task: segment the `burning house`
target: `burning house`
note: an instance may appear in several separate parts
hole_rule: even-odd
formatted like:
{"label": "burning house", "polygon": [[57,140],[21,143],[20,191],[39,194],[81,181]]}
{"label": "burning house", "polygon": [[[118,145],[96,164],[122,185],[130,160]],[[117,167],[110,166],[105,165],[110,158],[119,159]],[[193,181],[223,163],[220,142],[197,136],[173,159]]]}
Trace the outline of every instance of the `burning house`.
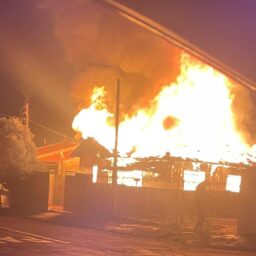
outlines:
{"label": "burning house", "polygon": [[[212,68],[197,61],[183,53],[180,63],[180,73],[174,83],[162,86],[157,96],[153,98],[149,107],[139,109],[130,116],[123,114],[119,129],[119,140],[118,149],[120,156],[119,166],[123,166],[123,169],[144,170],[141,166],[135,167],[138,159],[144,159],[152,157],[163,159],[169,154],[174,162],[180,157],[185,162],[190,161],[192,166],[186,169],[185,178],[194,176],[188,171],[199,171],[203,163],[210,163],[209,175],[214,176],[215,171],[222,167],[237,164],[249,165],[255,159],[253,146],[249,146],[246,141],[236,128],[236,118],[232,108],[234,97],[232,93],[233,82]],[[74,119],[73,128],[81,133],[84,138],[92,137],[110,151],[114,148],[114,140],[115,128],[112,121],[114,114],[109,111],[105,99],[106,92],[103,87],[96,87],[91,97],[91,105],[87,108],[82,109]],[[229,185],[234,180],[239,183],[239,178],[228,176]],[[198,175],[198,181],[205,177]],[[153,166],[150,171],[157,169]],[[162,168],[165,168],[163,163]]]}
{"label": "burning house", "polygon": [[[249,146],[243,136],[236,128],[236,118],[232,108],[234,97],[232,93],[233,82],[212,68],[197,61],[186,54],[182,54],[180,62],[180,73],[174,83],[162,86],[158,94],[153,98],[149,107],[136,110],[132,115],[123,114],[119,128],[119,140],[118,144],[119,160],[119,179],[118,183],[124,183],[129,185],[129,181],[135,186],[148,186],[150,179],[156,180],[163,179],[167,183],[171,181],[163,178],[169,171],[174,180],[180,176],[185,183],[181,186],[188,190],[193,190],[200,181],[210,177],[217,180],[225,176],[227,190],[239,192],[240,182],[240,172],[235,170],[243,169],[255,161],[254,146]],[[69,155],[81,158],[81,166],[85,169],[89,166],[88,173],[93,171],[90,167],[94,166],[94,173],[98,169],[106,172],[111,176],[111,153],[114,147],[115,128],[113,123],[114,113],[108,110],[107,96],[104,87],[94,87],[90,106],[81,110],[74,119],[72,126],[74,130],[81,133],[84,139],[78,149],[71,147],[74,151]],[[101,167],[102,163],[97,164],[101,158],[110,160]],[[183,173],[176,174],[181,169]],[[167,184],[161,187],[174,185]]]}
{"label": "burning house", "polygon": [[[245,203],[247,196],[253,189],[248,190],[247,185],[243,185],[243,177],[247,177],[247,173],[252,173],[255,160],[254,146],[248,145],[242,134],[236,128],[236,118],[231,106],[235,96],[231,94],[233,82],[212,68],[199,62],[184,53],[181,58],[180,74],[174,83],[162,86],[156,97],[152,99],[150,107],[138,109],[133,115],[122,115],[119,127],[119,135],[117,173],[117,183],[124,186],[118,186],[117,204],[120,214],[127,214],[136,213],[137,217],[160,216],[180,222],[182,213],[193,215],[193,203],[191,191],[195,190],[198,184],[205,180],[210,181],[211,189],[215,194],[215,200],[212,206],[211,212],[213,216],[223,216],[236,219],[243,215],[239,205]],[[76,142],[71,142],[51,148],[40,148],[38,159],[56,165],[50,177],[50,204],[64,204],[65,209],[72,211],[81,211],[109,209],[111,189],[113,170],[113,153],[115,132],[114,113],[109,110],[106,101],[106,92],[104,87],[95,87],[88,107],[81,110],[75,117],[73,123],[73,129],[82,134],[83,139],[80,144]],[[141,187],[140,191],[133,187]],[[156,210],[161,208],[161,213]]]}
{"label": "burning house", "polygon": [[[252,171],[256,158],[255,146],[243,124],[244,115],[237,107],[242,102],[241,98],[237,102],[237,80],[233,80],[189,54],[180,50],[185,48],[193,53],[189,46],[176,49],[166,42],[157,40],[155,36],[133,27],[129,22],[118,20],[104,9],[95,11],[94,3],[88,3],[88,7],[92,15],[89,20],[84,21],[84,13],[79,13],[77,20],[69,19],[68,10],[64,6],[65,12],[59,12],[56,24],[58,36],[72,62],[84,68],[73,81],[73,94],[81,98],[90,96],[89,100],[74,118],[72,126],[75,131],[81,133],[84,140],[80,145],[72,146],[68,156],[57,153],[56,170],[62,170],[61,187],[62,195],[59,201],[64,204],[64,191],[75,191],[72,196],[68,195],[69,207],[81,196],[87,201],[85,187],[91,187],[94,197],[97,191],[90,184],[96,183],[109,192],[107,185],[112,182],[113,164],[113,153],[115,146],[115,122],[113,77],[121,79],[120,116],[118,143],[117,183],[133,187],[119,186],[119,202],[123,211],[128,204],[143,215],[143,210],[156,211],[156,208],[165,209],[166,217],[173,211],[173,205],[177,205],[180,212],[182,197],[179,191],[185,191],[185,195],[189,195],[201,181],[210,180],[212,190],[226,193],[218,196],[218,202],[212,205],[221,205],[226,215],[238,212],[239,205],[236,201],[239,193],[244,191],[242,178]],[[72,158],[79,159],[80,163],[63,169],[65,162]],[[147,196],[141,196],[135,187],[141,187]],[[182,204],[190,212],[191,200]],[[150,189],[161,188],[158,197]],[[63,30],[63,24],[69,24],[70,30]],[[79,199],[78,205],[82,205],[84,201]],[[87,48],[77,47],[83,43]],[[167,201],[174,203],[167,207]],[[64,179],[68,189],[64,188]],[[106,198],[98,202],[107,202]],[[95,77],[100,78],[95,83]]]}
{"label": "burning house", "polygon": [[[118,166],[117,183],[129,186],[140,187],[144,189],[160,189],[162,194],[161,199],[148,190],[144,190],[150,199],[145,200],[159,206],[168,216],[169,209],[165,204],[167,198],[174,202],[177,198],[179,207],[173,215],[176,220],[180,213],[182,204],[189,213],[193,207],[190,193],[184,195],[186,196],[169,195],[170,191],[194,191],[199,183],[205,180],[211,181],[211,190],[216,192],[214,207],[211,211],[214,216],[222,215],[237,218],[240,213],[238,196],[241,190],[242,177],[252,171],[255,160],[254,146],[250,146],[236,127],[236,117],[231,106],[235,96],[231,93],[233,85],[232,81],[212,68],[197,61],[184,53],[181,58],[180,74],[174,83],[162,86],[157,96],[153,98],[149,107],[139,109],[132,115],[123,115],[119,125]],[[105,184],[112,183],[111,179],[113,170],[112,151],[114,147],[115,127],[113,123],[114,112],[109,111],[105,98],[107,93],[103,87],[95,87],[91,99],[91,103],[88,107],[81,110],[73,120],[73,129],[80,132],[85,140],[92,140],[98,149],[104,148],[102,156],[107,162],[98,164],[94,161],[87,170],[91,175],[90,182]],[[126,193],[125,188],[120,187],[119,196],[120,211],[123,212],[127,205],[133,205]],[[87,151],[86,146],[81,144],[81,148],[72,154],[81,157],[81,152]],[[137,191],[129,190],[132,200],[137,197]],[[98,199],[97,209],[101,203],[106,202],[110,198]],[[142,211],[152,208],[141,201],[144,206]],[[93,155],[101,158],[99,152],[94,152]],[[88,159],[84,158],[84,166],[88,165]],[[69,181],[70,190],[74,189]],[[137,208],[135,212],[141,212]]]}

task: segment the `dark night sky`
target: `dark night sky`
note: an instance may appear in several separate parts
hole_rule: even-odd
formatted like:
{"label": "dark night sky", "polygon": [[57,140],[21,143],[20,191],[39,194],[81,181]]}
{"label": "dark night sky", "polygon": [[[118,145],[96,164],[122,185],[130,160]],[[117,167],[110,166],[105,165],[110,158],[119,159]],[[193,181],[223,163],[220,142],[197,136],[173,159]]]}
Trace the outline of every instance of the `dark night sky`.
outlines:
{"label": "dark night sky", "polygon": [[[31,120],[38,122],[63,133],[70,133],[70,125],[72,118],[72,103],[69,97],[68,85],[72,75],[72,66],[65,61],[64,54],[62,47],[54,35],[53,26],[50,15],[42,9],[36,9],[33,1],[27,1],[12,0],[8,1],[1,1],[0,6],[0,31],[1,35],[0,46],[0,113],[8,115],[19,115],[22,111],[25,98],[29,98],[30,108]],[[46,130],[40,129],[31,123],[31,127],[34,132],[42,136],[38,136],[39,142],[42,137],[47,137],[52,138],[57,134],[50,134]]]}
{"label": "dark night sky", "polygon": [[[143,100],[136,100],[143,98],[152,98],[148,94],[155,90],[147,90],[147,86],[155,87],[160,79],[167,82],[176,73],[177,68],[170,69],[177,60],[174,48],[148,32],[88,0],[82,1],[78,0],[70,1],[44,1],[30,0],[24,1],[16,0],[0,1],[0,31],[1,35],[0,46],[0,60],[1,114],[16,115],[21,112],[25,98],[29,99],[32,120],[65,134],[72,135],[71,123],[80,103],[87,102],[93,87],[105,85],[110,94],[110,98],[114,99],[116,81],[119,77],[122,81],[122,89],[126,104],[125,110],[129,111],[137,104],[145,104]],[[48,132],[36,127],[32,122],[31,127],[39,141],[44,137],[52,139],[62,139],[54,134],[49,136]],[[91,84],[92,80],[103,81]],[[138,86],[141,86],[141,90],[137,90]],[[110,107],[114,105],[112,100]]]}
{"label": "dark night sky", "polygon": [[[90,94],[92,86],[99,84],[90,84],[88,80],[113,80],[121,78],[126,103],[125,110],[129,111],[134,106],[145,104],[140,98],[150,98],[160,80],[164,82],[172,80],[177,72],[176,68],[171,68],[173,63],[177,63],[177,49],[163,41],[122,18],[114,16],[88,0],[58,1],[16,0],[0,1],[0,114],[7,115],[18,115],[22,110],[25,98],[29,98],[32,120],[58,131],[72,136],[71,123],[78,106]],[[250,79],[256,81],[256,53],[255,49],[256,41],[255,27],[256,23],[256,1],[252,0],[152,0],[117,0],[123,3],[129,4],[177,32],[215,57],[227,63],[233,68]],[[50,142],[61,138],[31,124],[32,131],[36,134],[37,142],[41,143],[44,136]],[[108,91],[113,91],[113,85],[108,87]],[[245,122],[245,126],[252,125]]]}
{"label": "dark night sky", "polygon": [[159,1],[151,0],[146,0],[147,4],[142,0],[116,0],[119,2],[158,22],[160,24],[170,29],[178,34],[217,59],[252,81],[256,84],[256,52],[255,48],[256,42],[256,0],[163,0]]}

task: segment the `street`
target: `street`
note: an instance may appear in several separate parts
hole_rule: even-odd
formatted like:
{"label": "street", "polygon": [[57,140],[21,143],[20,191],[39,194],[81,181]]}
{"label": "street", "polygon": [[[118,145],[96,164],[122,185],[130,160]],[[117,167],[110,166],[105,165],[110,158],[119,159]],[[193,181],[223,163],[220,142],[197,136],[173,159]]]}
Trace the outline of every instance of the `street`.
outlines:
{"label": "street", "polygon": [[60,255],[64,256],[95,255],[146,255],[150,256],[157,255],[183,256],[212,255],[225,256],[223,255],[249,256],[256,255],[252,252],[235,251],[200,248],[176,243],[164,240],[146,238],[117,234],[105,231],[85,228],[74,227],[58,225],[32,219],[13,217],[0,217],[0,256],[13,256],[17,255],[22,256]]}

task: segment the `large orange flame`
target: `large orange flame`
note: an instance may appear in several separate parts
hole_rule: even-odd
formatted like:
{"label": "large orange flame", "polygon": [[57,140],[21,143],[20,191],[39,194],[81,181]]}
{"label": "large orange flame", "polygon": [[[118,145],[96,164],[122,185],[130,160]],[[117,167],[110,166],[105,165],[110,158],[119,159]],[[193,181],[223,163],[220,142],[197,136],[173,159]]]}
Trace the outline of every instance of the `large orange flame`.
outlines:
{"label": "large orange flame", "polygon": [[[124,153],[133,152],[134,156],[146,157],[147,156],[162,156],[168,152],[175,156],[197,158],[202,160],[215,162],[223,160],[230,162],[247,162],[245,154],[249,152],[250,148],[244,141],[241,135],[236,131],[234,123],[234,115],[231,108],[233,97],[230,93],[231,82],[227,77],[208,66],[196,61],[186,54],[183,54],[181,58],[181,70],[175,82],[168,85],[163,86],[159,93],[153,100],[151,106],[147,109],[140,109],[131,117],[127,117],[120,123],[119,138],[119,152]],[[105,87],[97,87],[94,91],[91,97],[91,106],[80,111],[75,118],[72,125],[73,129],[82,133],[83,138],[93,137],[100,143],[108,149],[112,150],[114,146],[114,126],[108,121],[115,115],[109,112],[104,104]]]}

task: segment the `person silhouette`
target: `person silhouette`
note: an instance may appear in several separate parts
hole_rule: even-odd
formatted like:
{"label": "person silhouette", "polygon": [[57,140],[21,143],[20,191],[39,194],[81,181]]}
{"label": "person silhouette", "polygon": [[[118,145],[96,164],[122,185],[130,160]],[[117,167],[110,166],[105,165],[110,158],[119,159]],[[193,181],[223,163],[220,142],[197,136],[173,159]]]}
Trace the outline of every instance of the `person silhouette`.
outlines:
{"label": "person silhouette", "polygon": [[202,182],[196,187],[195,194],[195,205],[197,216],[197,221],[195,226],[194,231],[203,231],[205,226],[208,209],[209,195],[210,185],[208,181],[206,180]]}

